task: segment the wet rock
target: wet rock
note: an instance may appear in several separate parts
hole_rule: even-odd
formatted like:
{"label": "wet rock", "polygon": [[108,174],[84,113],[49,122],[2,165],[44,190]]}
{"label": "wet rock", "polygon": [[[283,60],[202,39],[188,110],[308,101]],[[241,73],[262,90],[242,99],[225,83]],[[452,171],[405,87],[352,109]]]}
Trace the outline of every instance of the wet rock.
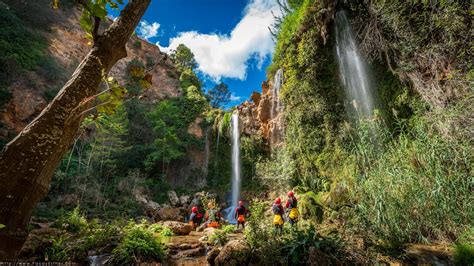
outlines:
{"label": "wet rock", "polygon": [[214,265],[214,262],[216,258],[219,254],[221,250],[220,248],[216,247],[215,247],[207,253],[206,259],[207,261],[210,265]]}
{"label": "wet rock", "polygon": [[174,221],[167,221],[163,222],[163,225],[168,227],[172,230],[175,235],[189,235],[189,234],[193,229],[193,228],[190,224]]}
{"label": "wet rock", "polygon": [[61,231],[55,228],[43,227],[43,228],[32,230],[29,234],[27,239],[20,253],[19,257],[23,259],[33,260],[41,260],[41,259],[45,253],[46,249],[52,245],[52,238],[56,237],[60,235]]}
{"label": "wet rock", "polygon": [[169,201],[171,205],[172,206],[176,206],[178,205],[180,200],[179,199],[175,191],[168,191],[167,193]]}
{"label": "wet rock", "polygon": [[222,249],[219,254],[214,261],[215,265],[247,265],[250,258],[250,254],[251,252],[250,248],[247,243],[243,240],[232,240],[225,245]]}
{"label": "wet rock", "polygon": [[203,237],[199,238],[199,241],[202,242],[207,242],[208,240],[208,236],[201,236]]}
{"label": "wet rock", "polygon": [[207,225],[203,223],[204,224],[202,224],[198,227],[196,229],[197,232],[203,232],[207,227]]}
{"label": "wet rock", "polygon": [[187,258],[203,256],[205,255],[205,247],[201,246],[198,247],[193,249],[191,249],[185,250],[180,253],[183,257],[189,257]]}
{"label": "wet rock", "polygon": [[167,221],[181,221],[184,219],[180,214],[180,210],[179,208],[171,207],[166,207],[159,209],[157,213],[159,218],[159,219]]}
{"label": "wet rock", "polygon": [[102,255],[89,256],[88,258],[89,264],[91,266],[97,266],[109,264],[108,263],[111,258],[111,255],[105,254]]}

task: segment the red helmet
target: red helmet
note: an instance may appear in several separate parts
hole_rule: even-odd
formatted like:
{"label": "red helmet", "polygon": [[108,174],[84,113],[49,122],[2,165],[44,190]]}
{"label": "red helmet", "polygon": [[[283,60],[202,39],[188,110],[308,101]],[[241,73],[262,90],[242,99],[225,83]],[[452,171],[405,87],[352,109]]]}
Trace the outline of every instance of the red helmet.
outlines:
{"label": "red helmet", "polygon": [[294,196],[294,192],[293,191],[289,191],[288,194],[289,197],[293,197]]}
{"label": "red helmet", "polygon": [[276,198],[275,203],[277,204],[281,204],[281,200],[278,196],[278,198]]}
{"label": "red helmet", "polygon": [[241,199],[239,202],[239,206],[243,206],[244,204],[244,203]]}
{"label": "red helmet", "polygon": [[193,208],[192,206],[192,212],[194,213],[198,211],[198,209],[195,205]]}

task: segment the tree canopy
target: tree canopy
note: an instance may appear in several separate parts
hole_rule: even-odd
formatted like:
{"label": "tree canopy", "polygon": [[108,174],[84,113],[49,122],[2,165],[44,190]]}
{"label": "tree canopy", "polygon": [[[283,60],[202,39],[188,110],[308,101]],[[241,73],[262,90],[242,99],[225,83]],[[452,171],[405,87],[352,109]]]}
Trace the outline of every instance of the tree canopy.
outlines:
{"label": "tree canopy", "polygon": [[208,98],[210,101],[212,107],[215,108],[223,107],[224,106],[230,102],[231,94],[227,84],[226,84],[222,82],[221,83],[215,86],[211,89],[208,92]]}

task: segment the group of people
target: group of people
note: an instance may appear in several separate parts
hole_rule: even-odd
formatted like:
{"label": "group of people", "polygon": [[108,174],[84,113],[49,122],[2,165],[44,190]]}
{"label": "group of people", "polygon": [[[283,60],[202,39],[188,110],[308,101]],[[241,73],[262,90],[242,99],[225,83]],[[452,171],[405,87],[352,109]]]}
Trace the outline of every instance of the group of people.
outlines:
{"label": "group of people", "polygon": [[[189,223],[195,228],[199,226],[204,222],[207,227],[219,228],[223,220],[222,216],[220,212],[216,207],[216,203],[210,202],[209,201],[207,210],[204,215],[203,213],[199,211],[197,206],[192,207],[191,212],[189,219]],[[239,201],[239,206],[235,210],[235,215],[234,217],[237,222],[237,228],[242,227],[244,230],[245,226],[246,218],[251,214],[245,206],[243,200]]]}
{"label": "group of people", "polygon": [[299,214],[297,206],[297,200],[295,196],[293,190],[288,193],[288,198],[285,205],[286,211],[282,205],[282,202],[280,198],[276,198],[272,207],[272,211],[274,215],[273,219],[273,223],[275,227],[277,232],[281,234],[283,233],[283,226],[286,218],[292,226],[296,225],[298,220]]}
{"label": "group of people", "polygon": [[[284,208],[280,198],[276,198],[272,206],[273,218],[273,223],[276,229],[276,232],[283,233],[283,226],[286,219],[293,227],[297,223],[299,215],[296,198],[293,191],[287,193],[289,195]],[[207,227],[219,228],[223,220],[222,216],[215,203],[209,201],[207,210],[205,213],[199,212],[196,206],[192,207],[191,214],[189,218],[189,223],[195,228],[201,225],[204,220]],[[237,222],[237,228],[241,227],[245,229],[246,218],[250,216],[250,211],[245,206],[243,201],[241,200],[236,208],[234,217]]]}

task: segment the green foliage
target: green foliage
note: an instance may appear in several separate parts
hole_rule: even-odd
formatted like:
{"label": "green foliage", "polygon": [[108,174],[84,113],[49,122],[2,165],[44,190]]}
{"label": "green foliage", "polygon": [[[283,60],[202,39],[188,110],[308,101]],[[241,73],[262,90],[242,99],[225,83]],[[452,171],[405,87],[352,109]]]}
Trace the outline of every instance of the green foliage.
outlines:
{"label": "green foliage", "polygon": [[178,70],[182,71],[187,70],[193,70],[197,67],[197,63],[191,50],[183,44],[179,44],[175,51],[172,52],[170,56],[175,63],[178,69]]}
{"label": "green foliage", "polygon": [[216,230],[213,234],[209,236],[209,243],[212,243],[210,244],[215,245],[224,246],[229,240],[228,234],[234,231],[234,226],[230,225],[225,227],[224,230]]}
{"label": "green foliage", "polygon": [[78,205],[73,211],[68,213],[60,220],[61,226],[65,228],[68,231],[72,233],[77,233],[81,231],[81,230],[85,230],[88,225],[87,220],[83,213],[81,213],[80,208]]}
{"label": "green foliage", "polygon": [[174,234],[172,230],[169,227],[161,225],[162,224],[153,224],[149,226],[149,231],[150,229],[153,233],[157,233],[161,235],[162,236],[166,237],[173,236]]}
{"label": "green foliage", "polygon": [[65,262],[71,259],[70,258],[68,247],[67,249],[66,246],[66,240],[67,239],[62,236],[60,237],[52,240],[52,245],[48,248],[46,250],[44,256],[46,261],[59,262]]}
{"label": "green foliage", "polygon": [[187,147],[198,142],[196,136],[189,134],[188,129],[189,125],[194,122],[197,116],[203,113],[207,106],[207,102],[201,91],[195,87],[191,86],[185,90],[183,97],[161,101],[148,116],[153,125],[153,129],[156,135],[153,145],[153,151],[149,154],[145,165],[150,169],[155,166],[157,162],[161,162],[164,168],[173,160],[179,159],[185,154]]}
{"label": "green foliage", "polygon": [[4,105],[9,102],[12,97],[12,95],[8,89],[3,87],[0,87],[0,109],[3,108]]}
{"label": "green foliage", "polygon": [[124,230],[124,236],[120,244],[112,251],[113,257],[113,263],[118,264],[127,264],[139,261],[139,262],[152,260],[153,261],[161,261],[164,257],[164,246],[160,241],[159,237],[154,235],[153,231],[148,228],[143,224],[137,224],[130,222]]}
{"label": "green foliage", "polygon": [[310,247],[322,250],[328,254],[338,254],[339,244],[339,240],[332,237],[328,237],[324,238],[318,234],[316,230],[312,225],[302,228],[285,228],[285,235],[277,237],[271,224],[272,217],[266,215],[266,210],[272,206],[267,202],[254,202],[251,207],[253,215],[249,217],[245,232],[245,239],[252,249],[253,253],[258,258],[253,258],[260,264],[265,265],[269,264],[296,265],[306,264]]}
{"label": "green foliage", "polygon": [[430,131],[425,121],[418,119],[413,130],[412,135],[402,134],[396,138],[386,147],[384,153],[372,152],[371,166],[365,169],[366,173],[358,172],[367,176],[367,180],[360,185],[358,196],[360,201],[357,207],[357,217],[380,237],[388,240],[395,245],[400,243],[409,242],[430,241],[442,238],[450,238],[458,235],[465,230],[465,226],[472,226],[474,215],[473,197],[472,193],[474,185],[470,179],[472,175],[472,155],[469,144],[464,141],[456,142],[448,141],[435,132]]}
{"label": "green foliage", "polygon": [[284,16],[283,20],[279,26],[277,36],[277,41],[274,55],[272,64],[270,67],[270,72],[276,71],[275,66],[280,65],[280,63],[284,58],[279,57],[284,54],[285,50],[290,43],[293,37],[302,23],[309,10],[309,7],[313,4],[314,0],[295,0],[287,2],[292,10]]}
{"label": "green foliage", "polygon": [[181,73],[180,77],[179,77],[181,88],[188,88],[192,86],[193,86],[199,89],[201,88],[202,84],[200,80],[197,76],[195,72],[191,69],[184,69]]}
{"label": "green foliage", "polygon": [[474,245],[470,244],[459,244],[455,246],[454,260],[456,265],[467,265],[471,266],[474,265]]}
{"label": "green foliage", "polygon": [[45,39],[35,32],[29,31],[24,22],[19,19],[12,11],[2,4],[0,8],[0,60],[2,68],[1,71],[5,76],[5,78],[9,78],[8,76],[15,67],[19,67],[20,69],[33,70],[44,56],[43,50],[47,47],[47,43]]}
{"label": "green foliage", "polygon": [[[108,12],[107,8],[114,9],[119,9],[119,5],[123,5],[123,0],[86,0],[83,4],[83,12],[79,22],[80,22],[80,25],[87,33],[86,37],[92,40],[92,37],[94,25],[94,17],[102,20],[106,19]],[[60,7],[57,3],[56,5],[52,5],[56,8]],[[55,2],[58,3],[58,1]]]}
{"label": "green foliage", "polygon": [[213,108],[225,107],[223,106],[227,105],[230,101],[231,95],[231,93],[226,83],[221,83],[215,86],[207,92],[207,96],[210,100],[210,103]]}
{"label": "green foliage", "polygon": [[136,40],[133,44],[133,47],[137,49],[141,49],[142,45],[141,41],[140,40]]}

